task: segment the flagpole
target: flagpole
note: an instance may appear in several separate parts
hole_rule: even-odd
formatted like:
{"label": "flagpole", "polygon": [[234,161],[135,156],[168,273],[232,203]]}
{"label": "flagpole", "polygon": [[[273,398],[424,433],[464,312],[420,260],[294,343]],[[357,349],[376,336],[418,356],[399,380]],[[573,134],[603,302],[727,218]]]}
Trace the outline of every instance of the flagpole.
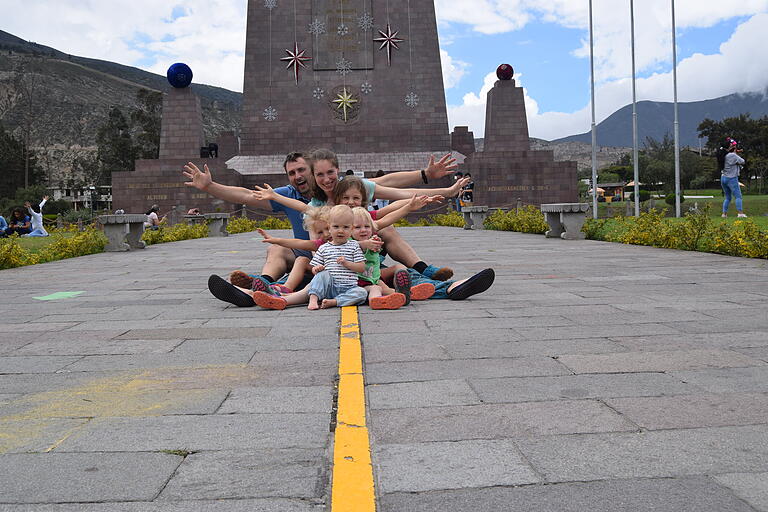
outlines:
{"label": "flagpole", "polygon": [[633,128],[633,156],[634,178],[635,216],[639,217],[640,208],[639,207],[640,200],[639,193],[639,168],[638,145],[637,113],[636,102],[636,79],[635,56],[635,35],[634,12],[634,1],[630,0],[631,30],[632,84],[632,92],[633,98],[632,102],[633,108],[632,122]]}
{"label": "flagpole", "polygon": [[597,152],[596,129],[595,100],[594,56],[593,27],[593,17],[592,0],[589,0],[589,19],[590,41],[591,95],[591,132],[592,154],[592,188],[593,218],[598,219],[597,182]]}
{"label": "flagpole", "polygon": [[681,217],[681,212],[680,154],[679,137],[679,123],[678,100],[677,75],[676,37],[675,8],[675,0],[671,0],[672,24],[673,67],[674,110],[674,140],[675,162],[675,207],[676,217]]}

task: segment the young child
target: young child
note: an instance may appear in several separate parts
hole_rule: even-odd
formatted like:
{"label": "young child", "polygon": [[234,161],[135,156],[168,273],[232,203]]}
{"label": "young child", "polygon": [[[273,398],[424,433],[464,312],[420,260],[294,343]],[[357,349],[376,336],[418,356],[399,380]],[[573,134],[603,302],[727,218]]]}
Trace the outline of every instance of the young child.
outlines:
{"label": "young child", "polygon": [[[400,264],[384,269],[379,268],[381,261],[377,250],[366,249],[364,253],[366,264],[365,272],[358,275],[358,285],[367,290],[370,304],[373,309],[396,309],[403,305],[407,305],[412,300],[425,300],[434,294],[435,289],[432,284],[423,283],[411,288],[411,281],[405,266]],[[356,207],[352,209],[354,217],[353,238],[359,241],[379,238],[375,233],[378,227],[367,210],[361,207]],[[406,215],[398,212],[404,209],[410,211],[419,205],[415,203],[407,204],[399,210],[386,216],[382,221],[386,223],[391,222],[393,217]],[[386,273],[394,282],[395,289],[390,288],[383,280]],[[403,294],[405,300],[401,305],[398,295]]]}
{"label": "young child", "polygon": [[338,306],[356,305],[365,301],[367,293],[357,285],[357,273],[365,270],[365,262],[363,254],[358,243],[350,238],[353,228],[354,217],[350,208],[344,205],[337,205],[331,209],[329,217],[331,241],[320,246],[311,261],[312,271],[315,275],[308,287],[303,290],[280,297],[261,291],[253,291],[253,300],[257,305],[270,309],[283,309],[288,305],[294,305],[308,302],[308,310],[325,309]]}
{"label": "young child", "polygon": [[[264,238],[263,242],[274,244],[296,250],[314,252],[324,243],[330,241],[329,222],[330,207],[325,206],[317,208],[313,207],[306,209],[303,225],[310,235],[310,240],[276,238],[268,234],[262,229],[257,230]],[[310,258],[306,256],[297,254],[294,264],[285,283],[270,286],[280,294],[293,292],[298,288],[304,278],[305,273],[311,273]],[[255,277],[238,270],[230,273],[230,281],[233,285],[250,290],[258,290],[265,291],[260,283],[256,282]]]}

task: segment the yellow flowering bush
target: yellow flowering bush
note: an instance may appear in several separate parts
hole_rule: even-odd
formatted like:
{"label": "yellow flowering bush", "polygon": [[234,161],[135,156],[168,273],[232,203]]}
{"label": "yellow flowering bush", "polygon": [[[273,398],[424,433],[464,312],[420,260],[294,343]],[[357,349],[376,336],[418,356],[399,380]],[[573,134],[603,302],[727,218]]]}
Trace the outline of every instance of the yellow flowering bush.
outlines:
{"label": "yellow flowering bush", "polygon": [[227,231],[231,234],[235,234],[255,231],[259,227],[257,222],[246,217],[233,217],[235,218],[230,218],[227,227]]}
{"label": "yellow flowering bush", "polygon": [[12,268],[97,253],[102,252],[107,243],[107,237],[100,231],[90,227],[83,231],[71,234],[62,230],[51,235],[51,242],[36,253],[25,250],[18,241],[19,237],[15,235],[5,239],[0,239],[0,269]]}
{"label": "yellow flowering bush", "polygon": [[142,236],[142,239],[147,245],[208,237],[208,226],[204,223],[194,225],[181,223],[173,226],[168,226],[162,225],[156,230],[145,230]]}
{"label": "yellow flowering bush", "polygon": [[31,254],[24,250],[18,242],[19,236],[15,234],[7,238],[0,239],[0,269],[5,269],[18,267],[37,263],[37,255]]}
{"label": "yellow flowering bush", "polygon": [[484,221],[484,225],[487,229],[542,234],[549,230],[549,227],[545,220],[544,214],[536,207],[532,205],[528,205],[516,210],[512,210],[505,212],[498,210],[491,213]]}
{"label": "yellow flowering bush", "polygon": [[737,220],[732,225],[722,224],[715,228],[712,238],[712,251],[717,253],[735,256],[742,256],[768,259],[768,233],[761,231],[755,223],[748,219],[746,220]]}
{"label": "yellow flowering bush", "polygon": [[271,217],[271,216],[257,223],[257,227],[267,230],[286,229],[292,229],[291,223],[287,219],[276,217]]}
{"label": "yellow flowering bush", "polygon": [[429,217],[430,221],[434,224],[439,226],[460,227],[464,227],[464,222],[463,215],[456,211],[451,211],[444,214],[436,214]]}

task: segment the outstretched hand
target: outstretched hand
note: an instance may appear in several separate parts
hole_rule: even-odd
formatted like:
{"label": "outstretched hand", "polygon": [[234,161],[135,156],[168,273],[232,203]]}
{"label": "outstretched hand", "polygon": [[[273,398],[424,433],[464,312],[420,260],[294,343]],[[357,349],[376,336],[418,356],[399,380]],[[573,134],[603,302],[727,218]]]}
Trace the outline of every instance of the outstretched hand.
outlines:
{"label": "outstretched hand", "polygon": [[269,184],[264,183],[262,188],[255,184],[253,195],[254,199],[259,200],[273,200],[277,195]]}
{"label": "outstretched hand", "polygon": [[257,228],[256,231],[264,238],[263,243],[275,243],[275,238],[270,235],[263,229],[261,228]]}
{"label": "outstretched hand", "polygon": [[424,195],[416,196],[415,193],[408,204],[409,211],[415,211],[420,209],[430,202],[428,196]]}
{"label": "outstretched hand", "polygon": [[184,166],[184,170],[183,175],[193,181],[183,183],[187,186],[189,186],[205,191],[213,180],[207,164],[205,164],[202,172],[194,163],[190,162]]}
{"label": "outstretched hand", "polygon": [[450,197],[454,197],[458,195],[462,188],[468,184],[471,179],[465,177],[456,181],[449,189],[451,191],[449,195]]}
{"label": "outstretched hand", "polygon": [[436,163],[433,154],[430,158],[427,168],[425,169],[425,173],[429,179],[438,179],[450,174],[453,174],[458,167],[456,163],[456,159],[451,156],[451,153],[448,153],[437,162]]}
{"label": "outstretched hand", "polygon": [[312,267],[312,274],[315,275],[324,270],[326,270],[325,269],[324,265],[319,265]]}

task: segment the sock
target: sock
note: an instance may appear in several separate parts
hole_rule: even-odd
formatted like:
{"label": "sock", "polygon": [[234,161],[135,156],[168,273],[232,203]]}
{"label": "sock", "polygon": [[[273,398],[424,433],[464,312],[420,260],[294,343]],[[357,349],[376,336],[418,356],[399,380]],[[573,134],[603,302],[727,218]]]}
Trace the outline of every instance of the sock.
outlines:
{"label": "sock", "polygon": [[261,277],[266,280],[270,283],[274,283],[275,281],[275,279],[274,278],[270,276],[265,274],[261,274],[260,278]]}
{"label": "sock", "polygon": [[425,262],[421,261],[419,261],[413,265],[412,268],[416,270],[417,272],[422,273],[428,266]]}

